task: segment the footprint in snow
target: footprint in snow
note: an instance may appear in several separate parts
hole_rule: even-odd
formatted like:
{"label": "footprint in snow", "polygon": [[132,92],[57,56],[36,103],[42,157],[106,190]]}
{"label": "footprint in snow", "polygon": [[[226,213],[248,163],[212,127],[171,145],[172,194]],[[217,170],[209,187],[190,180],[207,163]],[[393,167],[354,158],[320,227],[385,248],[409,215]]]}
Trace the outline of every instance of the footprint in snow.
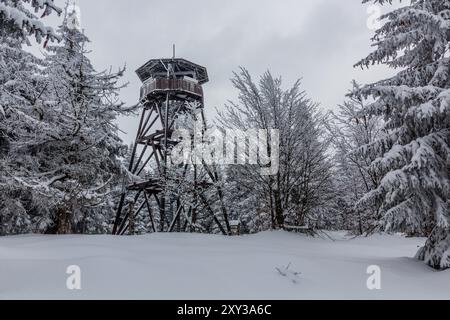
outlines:
{"label": "footprint in snow", "polygon": [[300,279],[300,278],[301,273],[296,271],[290,270],[291,263],[289,263],[288,266],[284,267],[277,267],[275,268],[281,276],[285,277],[295,284],[297,284]]}

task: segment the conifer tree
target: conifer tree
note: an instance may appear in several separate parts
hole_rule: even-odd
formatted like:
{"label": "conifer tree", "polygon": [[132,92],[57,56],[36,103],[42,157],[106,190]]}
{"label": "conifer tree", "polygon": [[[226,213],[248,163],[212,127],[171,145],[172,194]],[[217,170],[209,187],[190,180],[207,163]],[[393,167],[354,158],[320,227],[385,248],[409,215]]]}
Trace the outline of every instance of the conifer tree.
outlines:
{"label": "conifer tree", "polygon": [[[386,122],[383,132],[378,140],[363,147],[360,151],[369,158],[375,158],[371,165],[371,171],[383,178],[378,188],[370,192],[361,200],[360,205],[381,205],[382,223],[387,229],[404,231],[429,237],[427,243],[418,253],[418,258],[437,269],[450,268],[450,215],[449,211],[450,181],[449,171],[450,167],[450,63],[449,52],[450,30],[450,2],[441,0],[412,0],[410,4],[386,14],[381,19],[386,22],[375,34],[373,39],[376,50],[356,65],[362,67],[381,63],[400,70],[395,76],[364,87],[358,93],[376,100],[364,109],[364,114],[372,116],[383,116]],[[381,5],[392,2],[385,0],[365,0],[364,3],[371,2]]]}
{"label": "conifer tree", "polygon": [[[34,226],[38,226],[43,222],[40,218],[38,212],[44,212],[48,210],[41,196],[34,192],[30,186],[21,177],[26,176],[34,167],[33,148],[42,124],[39,120],[43,105],[44,81],[41,73],[42,61],[26,51],[21,47],[34,37],[39,43],[42,39],[49,40],[57,40],[58,38],[52,28],[45,26],[36,15],[46,16],[55,11],[59,14],[61,10],[54,5],[53,0],[0,0],[0,235],[10,233],[28,232],[35,231]],[[35,10],[34,14],[29,10],[30,6]]]}
{"label": "conifer tree", "polygon": [[46,58],[47,91],[49,102],[43,116],[46,122],[53,125],[47,127],[46,140],[39,148],[40,165],[39,172],[52,172],[47,178],[47,186],[53,198],[52,232],[59,233],[77,232],[81,233],[104,232],[109,231],[113,214],[114,199],[111,198],[116,185],[122,182],[122,176],[128,172],[120,160],[126,155],[127,149],[119,137],[115,118],[127,112],[118,98],[118,92],[123,86],[119,84],[124,71],[122,68],[117,72],[97,72],[87,56],[88,52],[86,48],[89,40],[73,21],[76,17],[76,12],[66,9],[67,13],[63,25],[59,27],[58,33],[62,41],[60,46],[50,46]]}

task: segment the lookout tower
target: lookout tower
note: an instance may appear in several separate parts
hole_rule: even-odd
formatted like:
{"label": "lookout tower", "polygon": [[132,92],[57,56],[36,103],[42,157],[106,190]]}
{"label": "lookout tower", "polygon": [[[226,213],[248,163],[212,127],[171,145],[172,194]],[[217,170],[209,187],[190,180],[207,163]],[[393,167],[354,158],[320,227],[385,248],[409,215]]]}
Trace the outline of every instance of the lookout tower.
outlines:
{"label": "lookout tower", "polygon": [[[143,109],[135,142],[133,148],[129,166],[129,171],[138,178],[148,171],[149,165],[154,171],[143,179],[128,186],[122,195],[119,201],[113,234],[124,234],[133,227],[134,219],[142,210],[148,211],[153,231],[166,232],[174,231],[177,225],[178,230],[184,231],[188,224],[195,225],[197,215],[196,211],[201,205],[215,216],[206,200],[201,193],[204,189],[212,186],[218,177],[214,169],[202,165],[202,170],[206,170],[207,182],[204,177],[199,177],[197,165],[190,169],[193,173],[192,190],[198,203],[183,204],[178,196],[167,191],[168,182],[170,178],[170,156],[172,148],[179,142],[172,138],[176,121],[179,116],[190,112],[194,109],[195,116],[205,124],[204,111],[204,95],[202,85],[209,81],[208,74],[206,68],[184,59],[176,58],[168,59],[152,59],[142,66],[136,72],[143,84],[140,90],[140,103]],[[216,217],[214,219],[224,234],[231,233],[225,209],[223,209],[226,227],[223,227]],[[220,196],[222,202],[222,192],[218,189]],[[154,211],[155,206],[160,213]],[[185,175],[188,169],[186,164]]]}

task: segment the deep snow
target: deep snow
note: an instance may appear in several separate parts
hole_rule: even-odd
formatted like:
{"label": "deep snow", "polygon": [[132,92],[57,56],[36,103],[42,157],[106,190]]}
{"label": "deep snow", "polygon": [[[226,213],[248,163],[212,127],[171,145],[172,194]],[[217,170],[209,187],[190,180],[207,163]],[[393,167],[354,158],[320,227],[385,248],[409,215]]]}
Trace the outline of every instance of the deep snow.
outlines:
{"label": "deep snow", "polygon": [[[423,245],[424,239],[407,239],[400,236],[378,235],[368,238],[351,239],[338,232],[330,234],[336,241],[281,232],[267,232],[255,235],[229,238],[221,236],[184,234],[159,234],[131,237],[91,236],[23,236],[0,238],[0,299],[268,299],[349,299],[417,299],[450,299],[450,271],[438,272],[413,259],[419,245]],[[66,287],[66,268],[71,265],[78,265],[81,269],[81,290],[70,291]],[[381,269],[381,290],[368,291],[366,283],[369,276],[366,272],[370,265],[378,265]],[[290,264],[285,278],[275,268],[282,270]]]}

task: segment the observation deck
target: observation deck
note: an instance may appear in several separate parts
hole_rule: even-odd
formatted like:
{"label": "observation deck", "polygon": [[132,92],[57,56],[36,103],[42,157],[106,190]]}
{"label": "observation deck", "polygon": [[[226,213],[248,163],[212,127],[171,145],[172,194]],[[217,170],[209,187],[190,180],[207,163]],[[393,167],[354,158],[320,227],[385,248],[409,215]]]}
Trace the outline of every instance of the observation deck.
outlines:
{"label": "observation deck", "polygon": [[172,59],[152,59],[142,66],[136,72],[143,84],[141,88],[140,95],[141,100],[145,100],[162,99],[168,92],[179,98],[189,100],[199,100],[203,99],[203,90],[202,85],[210,80],[206,68],[184,59],[176,58]]}

